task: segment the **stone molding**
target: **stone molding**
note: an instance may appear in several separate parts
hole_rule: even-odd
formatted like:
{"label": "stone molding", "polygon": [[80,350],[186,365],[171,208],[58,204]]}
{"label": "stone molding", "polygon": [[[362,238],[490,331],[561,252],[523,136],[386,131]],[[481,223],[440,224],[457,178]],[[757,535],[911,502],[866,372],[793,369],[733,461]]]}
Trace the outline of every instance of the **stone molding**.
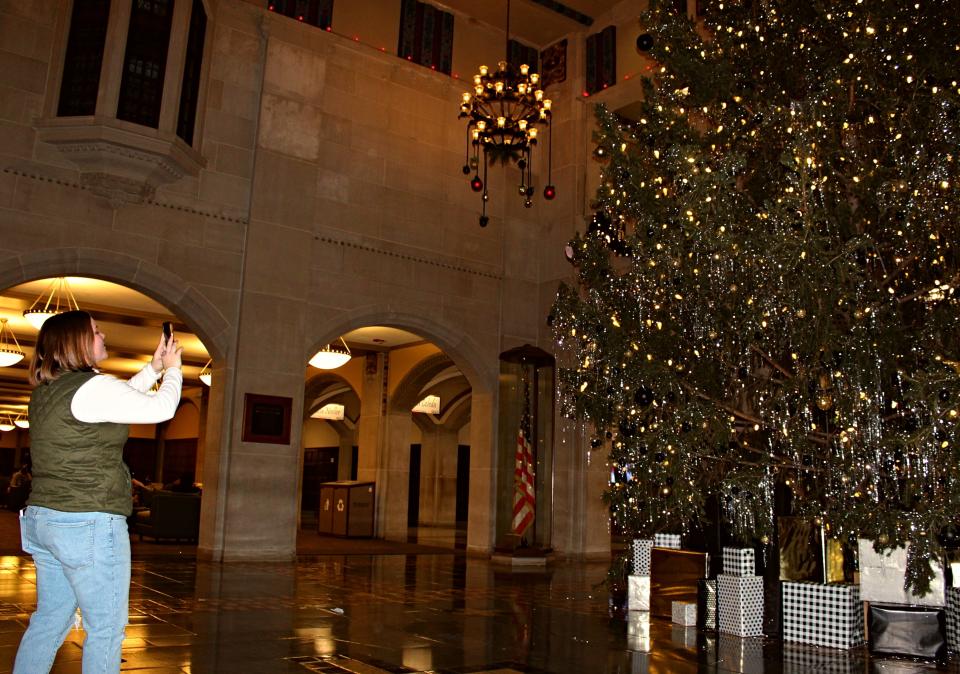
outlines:
{"label": "stone molding", "polygon": [[80,170],[80,183],[92,193],[105,199],[115,208],[128,204],[141,204],[152,200],[158,187],[177,181],[187,175],[197,176],[206,163],[203,157],[176,136],[169,137],[152,129],[129,124],[109,118],[87,117],[53,118],[37,121],[36,128],[38,139],[56,147],[62,155]]}

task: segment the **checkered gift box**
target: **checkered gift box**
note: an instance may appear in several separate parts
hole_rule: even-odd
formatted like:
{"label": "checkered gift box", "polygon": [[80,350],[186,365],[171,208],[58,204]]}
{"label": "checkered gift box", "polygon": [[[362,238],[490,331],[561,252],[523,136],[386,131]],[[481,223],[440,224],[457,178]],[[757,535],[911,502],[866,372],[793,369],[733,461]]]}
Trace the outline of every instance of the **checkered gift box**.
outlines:
{"label": "checkered gift box", "polygon": [[737,635],[742,637],[761,636],[762,632],[764,599],[763,594],[763,578],[758,576],[735,576],[722,574],[717,577],[719,632]]}
{"label": "checkered gift box", "polygon": [[641,575],[649,575],[651,572],[651,550],[654,545],[653,539],[634,539],[631,544],[632,556],[631,554],[632,568],[631,573]]}
{"label": "checkered gift box", "polygon": [[697,622],[697,617],[696,604],[689,602],[677,601],[673,601],[671,605],[672,613],[672,622],[679,625],[688,626],[696,626]]}
{"label": "checkered gift box", "polygon": [[650,575],[630,575],[628,578],[628,611],[650,611]]}
{"label": "checkered gift box", "polygon": [[728,575],[741,576],[752,576],[756,575],[755,551],[751,548],[736,548],[724,547],[722,553],[723,573]]}
{"label": "checkered gift box", "polygon": [[720,634],[717,649],[718,663],[722,672],[736,672],[744,674],[764,674],[764,663],[763,640],[759,639],[742,638],[735,636]]}
{"label": "checkered gift box", "polygon": [[681,538],[679,534],[674,534],[658,533],[654,535],[654,542],[653,546],[662,548],[679,549],[681,548]]}
{"label": "checkered gift box", "polygon": [[817,674],[862,674],[865,670],[865,652],[861,649],[841,650],[816,648],[812,646],[784,643],[782,647],[783,665],[782,670],[783,674],[809,674],[813,671]]}
{"label": "checkered gift box", "polygon": [[864,641],[864,617],[858,585],[844,584],[822,584],[804,581],[784,581],[782,585],[782,640],[836,648],[848,649],[862,645]]}
{"label": "checkered gift box", "polygon": [[956,652],[960,651],[960,587],[948,587],[946,590],[946,617],[945,621],[947,641],[949,650]]}

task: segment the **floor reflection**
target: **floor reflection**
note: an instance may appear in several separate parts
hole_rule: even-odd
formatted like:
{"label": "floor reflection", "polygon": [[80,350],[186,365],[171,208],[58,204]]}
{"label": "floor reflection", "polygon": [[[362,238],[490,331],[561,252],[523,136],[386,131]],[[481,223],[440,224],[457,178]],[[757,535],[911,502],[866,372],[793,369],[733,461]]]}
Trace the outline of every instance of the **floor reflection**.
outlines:
{"label": "floor reflection", "polygon": [[[933,665],[899,660],[871,660],[861,651],[838,651],[704,633],[638,612],[624,612],[621,597],[612,597],[604,584],[607,565],[562,563],[544,570],[515,572],[461,555],[399,555],[322,557],[294,564],[205,564],[190,559],[158,558],[134,561],[130,622],[124,647],[124,670],[153,674],[233,674],[431,672],[452,674],[532,672],[637,674],[827,672],[839,673],[960,671],[954,662],[937,671]],[[0,557],[0,673],[10,672],[17,645],[35,601],[33,566],[28,557]],[[82,632],[74,630],[58,655],[53,674],[79,674]]]}

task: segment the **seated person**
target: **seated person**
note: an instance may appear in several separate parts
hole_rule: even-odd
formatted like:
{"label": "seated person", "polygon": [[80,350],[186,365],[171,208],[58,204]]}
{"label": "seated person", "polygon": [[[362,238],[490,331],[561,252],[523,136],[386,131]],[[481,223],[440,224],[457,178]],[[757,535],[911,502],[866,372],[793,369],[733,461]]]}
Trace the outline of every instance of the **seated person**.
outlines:
{"label": "seated person", "polygon": [[164,486],[165,490],[180,493],[198,493],[202,490],[194,484],[194,473],[191,471],[186,471],[180,475],[177,479]]}

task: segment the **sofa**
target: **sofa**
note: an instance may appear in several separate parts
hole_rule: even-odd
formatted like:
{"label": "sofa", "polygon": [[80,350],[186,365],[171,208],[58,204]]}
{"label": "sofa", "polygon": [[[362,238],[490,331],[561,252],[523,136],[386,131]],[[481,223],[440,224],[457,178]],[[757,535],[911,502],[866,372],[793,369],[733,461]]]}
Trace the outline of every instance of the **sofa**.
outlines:
{"label": "sofa", "polygon": [[197,541],[199,529],[201,495],[197,493],[182,493],[167,491],[155,491],[150,496],[148,509],[136,512],[132,518],[130,529],[132,533],[138,534],[142,542],[144,535],[159,540],[163,539]]}

